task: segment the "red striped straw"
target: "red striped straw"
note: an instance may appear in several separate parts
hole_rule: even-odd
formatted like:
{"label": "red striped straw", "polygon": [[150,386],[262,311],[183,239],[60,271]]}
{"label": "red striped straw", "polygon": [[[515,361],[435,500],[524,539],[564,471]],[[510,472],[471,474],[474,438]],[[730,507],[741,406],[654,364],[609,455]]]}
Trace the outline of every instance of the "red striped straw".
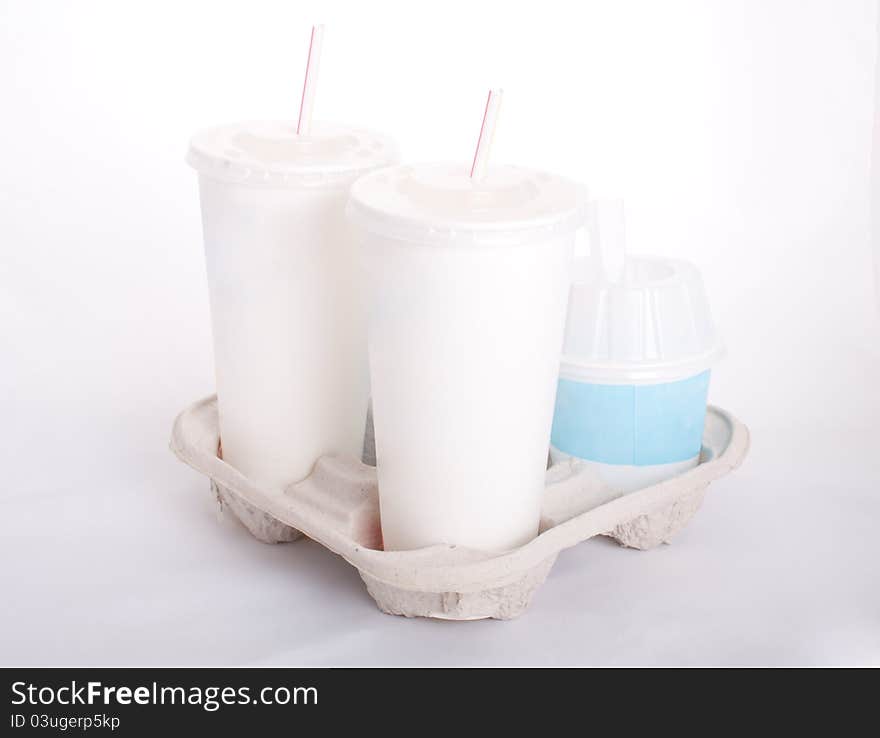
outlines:
{"label": "red striped straw", "polygon": [[324,32],[324,25],[316,25],[312,27],[307,64],[303,86],[299,116],[297,124],[297,135],[306,135],[310,133],[321,51]]}
{"label": "red striped straw", "polygon": [[485,177],[488,165],[489,155],[494,135],[503,92],[500,88],[489,91],[486,102],[483,118],[470,173],[471,180],[480,181]]}

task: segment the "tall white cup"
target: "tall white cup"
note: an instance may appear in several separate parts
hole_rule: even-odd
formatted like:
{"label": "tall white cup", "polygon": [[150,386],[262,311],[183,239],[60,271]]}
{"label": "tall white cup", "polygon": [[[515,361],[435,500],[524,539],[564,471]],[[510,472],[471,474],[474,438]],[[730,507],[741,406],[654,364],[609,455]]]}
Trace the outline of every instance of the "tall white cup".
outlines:
{"label": "tall white cup", "polygon": [[459,544],[485,550],[507,549],[527,542],[537,534],[566,309],[573,240],[583,216],[584,191],[559,177],[512,167],[496,167],[478,184],[470,179],[464,166],[422,165],[390,168],[361,178],[353,187],[348,213],[359,232],[371,292],[370,325],[370,364],[382,530],[385,550],[413,549],[439,543]]}
{"label": "tall white cup", "polygon": [[343,215],[351,183],[363,173],[392,162],[395,154],[388,140],[368,131],[317,125],[309,136],[297,136],[293,122],[254,122],[220,127],[201,132],[192,139],[187,161],[198,171],[212,320],[222,453],[225,460],[253,481],[267,487],[278,488],[307,477],[319,455],[333,453],[360,457],[369,390],[366,353],[366,327],[356,253]]}

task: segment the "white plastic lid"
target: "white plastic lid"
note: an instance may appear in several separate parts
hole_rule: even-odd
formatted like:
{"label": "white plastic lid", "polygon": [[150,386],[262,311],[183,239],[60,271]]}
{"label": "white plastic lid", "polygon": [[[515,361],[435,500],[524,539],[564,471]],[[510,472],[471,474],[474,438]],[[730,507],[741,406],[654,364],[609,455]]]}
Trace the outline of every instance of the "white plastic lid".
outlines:
{"label": "white plastic lid", "polygon": [[581,225],[585,216],[586,190],[561,177],[534,170],[510,166],[492,167],[480,182],[472,181],[466,166],[449,164],[421,164],[386,168],[361,178],[352,187],[347,213],[352,220],[366,230],[382,236],[422,242],[447,243],[454,241],[489,243],[529,240],[542,235],[573,230]]}
{"label": "white plastic lid", "polygon": [[367,130],[328,124],[314,124],[310,135],[297,135],[295,121],[252,121],[215,127],[198,132],[191,140],[187,160],[200,174],[224,181],[257,186],[294,187],[347,185],[366,172],[393,163],[396,159],[396,149],[388,138]]}
{"label": "white plastic lid", "polygon": [[618,281],[611,281],[600,273],[590,282],[572,284],[561,369],[562,378],[604,384],[633,384],[672,381],[705,371],[723,355],[723,346],[713,323],[701,276],[695,266],[683,261],[658,258],[628,256]]}

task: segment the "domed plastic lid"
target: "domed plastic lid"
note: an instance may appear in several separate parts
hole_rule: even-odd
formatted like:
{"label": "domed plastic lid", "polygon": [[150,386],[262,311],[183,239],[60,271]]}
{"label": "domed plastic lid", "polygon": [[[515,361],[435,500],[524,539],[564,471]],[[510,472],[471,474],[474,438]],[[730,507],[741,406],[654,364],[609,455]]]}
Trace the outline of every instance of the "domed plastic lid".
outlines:
{"label": "domed plastic lid", "polygon": [[257,186],[313,186],[346,185],[368,171],[391,164],[396,160],[396,149],[389,139],[371,131],[328,124],[315,124],[310,135],[297,135],[295,121],[254,121],[220,126],[199,132],[191,140],[187,160],[200,174],[224,181]]}
{"label": "domed plastic lid", "polygon": [[510,166],[492,167],[481,181],[472,180],[465,165],[423,164],[387,168],[364,177],[353,185],[347,213],[351,219],[366,230],[388,237],[423,242],[446,243],[453,241],[503,242],[520,241],[555,232],[571,231],[581,225],[585,216],[586,190],[561,177],[533,170]]}
{"label": "domed plastic lid", "polygon": [[619,279],[613,282],[600,274],[592,281],[572,285],[561,372],[563,378],[602,384],[652,383],[681,379],[706,370],[722,356],[723,347],[712,320],[701,277],[696,267],[686,262],[666,259],[630,256],[626,258]]}

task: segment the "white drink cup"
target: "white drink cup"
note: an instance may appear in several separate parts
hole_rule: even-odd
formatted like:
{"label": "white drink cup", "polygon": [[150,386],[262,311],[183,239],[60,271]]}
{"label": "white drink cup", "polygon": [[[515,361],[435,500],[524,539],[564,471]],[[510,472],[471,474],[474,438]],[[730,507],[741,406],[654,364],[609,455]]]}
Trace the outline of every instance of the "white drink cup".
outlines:
{"label": "white drink cup", "polygon": [[317,125],[309,135],[297,135],[295,123],[257,122],[225,126],[204,131],[193,137],[187,161],[198,171],[212,319],[222,452],[225,460],[257,484],[277,488],[307,477],[319,455],[339,453],[360,458],[369,390],[366,353],[366,329],[357,259],[343,213],[351,183],[361,174],[394,161],[394,150],[386,139],[368,131]]}
{"label": "white drink cup", "polygon": [[359,232],[370,286],[370,364],[382,529],[385,550],[413,549],[439,543],[458,544],[484,550],[500,550],[522,545],[537,534],[566,309],[573,238],[583,219],[584,191],[559,177],[513,167],[494,167],[480,183],[470,179],[464,166],[421,165],[386,169],[364,177],[353,186],[348,213]]}

